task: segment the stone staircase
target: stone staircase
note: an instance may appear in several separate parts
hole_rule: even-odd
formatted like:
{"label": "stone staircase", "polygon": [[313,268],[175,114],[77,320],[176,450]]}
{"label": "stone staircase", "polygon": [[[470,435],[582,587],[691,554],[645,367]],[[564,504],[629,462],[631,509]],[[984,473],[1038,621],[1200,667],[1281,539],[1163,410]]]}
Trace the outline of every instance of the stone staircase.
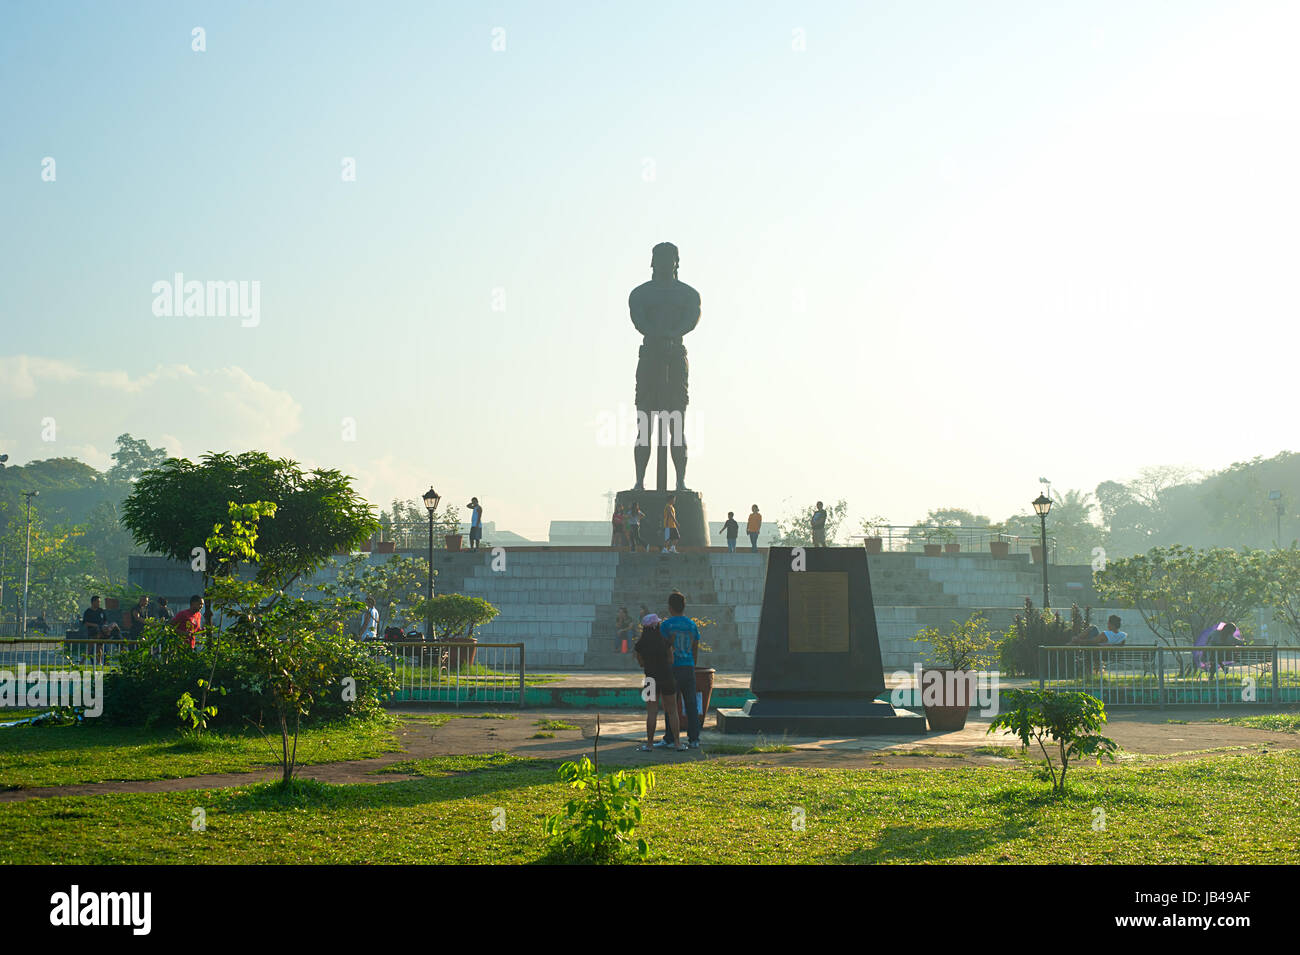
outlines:
{"label": "stone staircase", "polygon": [[631,616],[636,617],[642,603],[652,612],[664,616],[667,612],[667,595],[674,590],[680,590],[687,599],[686,615],[710,622],[702,629],[701,639],[711,650],[700,654],[699,664],[726,670],[745,669],[752,663],[753,642],[746,650],[737,625],[735,599],[728,591],[719,596],[713,556],[706,553],[674,554],[621,553],[609,603],[597,605],[592,623],[592,634],[583,663],[584,669],[637,671],[634,654],[621,654],[614,646],[614,631],[619,607],[626,607]]}

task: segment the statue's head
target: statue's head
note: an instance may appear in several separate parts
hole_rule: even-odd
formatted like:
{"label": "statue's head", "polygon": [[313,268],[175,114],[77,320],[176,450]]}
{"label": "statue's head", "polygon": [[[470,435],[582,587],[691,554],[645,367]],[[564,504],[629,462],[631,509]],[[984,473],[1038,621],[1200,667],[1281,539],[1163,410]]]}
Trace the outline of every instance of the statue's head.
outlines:
{"label": "statue's head", "polygon": [[679,261],[679,255],[677,247],[673,243],[664,242],[656,245],[652,250],[652,271],[657,275],[662,275],[676,278]]}

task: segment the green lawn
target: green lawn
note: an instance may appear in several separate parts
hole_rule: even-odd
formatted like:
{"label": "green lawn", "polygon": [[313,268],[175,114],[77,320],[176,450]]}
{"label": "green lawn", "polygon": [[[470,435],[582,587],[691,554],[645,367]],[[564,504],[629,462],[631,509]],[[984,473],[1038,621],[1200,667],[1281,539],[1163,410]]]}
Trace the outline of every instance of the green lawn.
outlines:
{"label": "green lawn", "polygon": [[1300,733],[1300,713],[1275,713],[1261,715],[1220,718],[1208,720],[1208,722],[1236,725],[1279,732]]}
{"label": "green lawn", "polygon": [[[108,726],[88,719],[82,725],[0,728],[0,789],[22,788],[115,780],[134,780],[175,778],[205,774],[256,770],[276,763],[269,745],[254,729],[243,732],[210,732],[199,747],[185,744],[173,730]],[[303,729],[298,746],[298,762],[308,764],[374,757],[397,750],[394,732],[397,721],[387,716],[368,722],[355,722]],[[272,744],[279,747],[278,729],[271,736]]]}
{"label": "green lawn", "polygon": [[[725,863],[799,862],[1108,863],[1297,863],[1300,852],[1300,752],[1211,757],[1155,766],[1089,766],[1071,771],[1071,793],[1055,800],[1032,772],[1014,768],[870,770],[762,768],[731,760],[694,761],[655,770],[657,785],[644,801],[644,826],[654,861]],[[409,761],[400,768],[421,778],[374,785],[331,786],[309,782],[287,797],[269,784],[212,791],[43,799],[0,805],[0,860],[9,862],[146,863],[531,863],[546,855],[541,818],[560,809],[569,792],[555,780],[556,764],[500,754]],[[206,832],[191,830],[194,808],[206,812]],[[505,810],[505,829],[492,830],[496,809]],[[803,811],[805,831],[792,828],[797,809]],[[1098,808],[1106,813],[1104,830],[1094,829]]]}

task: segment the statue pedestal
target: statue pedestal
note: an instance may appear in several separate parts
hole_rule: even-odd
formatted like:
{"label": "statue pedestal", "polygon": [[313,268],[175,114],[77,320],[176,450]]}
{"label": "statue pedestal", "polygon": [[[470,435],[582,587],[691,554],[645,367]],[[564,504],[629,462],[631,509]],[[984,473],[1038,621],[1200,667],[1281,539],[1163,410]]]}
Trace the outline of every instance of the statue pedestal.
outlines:
{"label": "statue pedestal", "polygon": [[675,508],[680,538],[677,543],[677,547],[709,547],[708,522],[701,495],[695,491],[660,491],[647,489],[639,491],[633,490],[621,491],[616,495],[615,508],[622,510],[635,501],[644,513],[640,529],[641,540],[657,552],[665,546],[663,526],[663,513],[666,500],[671,493],[675,498]]}

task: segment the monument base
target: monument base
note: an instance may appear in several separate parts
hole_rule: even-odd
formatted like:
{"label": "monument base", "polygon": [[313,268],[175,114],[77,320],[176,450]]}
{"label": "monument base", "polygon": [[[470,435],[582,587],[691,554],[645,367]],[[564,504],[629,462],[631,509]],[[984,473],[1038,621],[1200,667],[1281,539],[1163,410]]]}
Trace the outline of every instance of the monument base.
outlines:
{"label": "monument base", "polygon": [[706,512],[700,494],[694,490],[662,491],[645,489],[621,491],[616,495],[615,508],[622,510],[635,501],[644,513],[640,530],[641,541],[657,552],[665,546],[663,527],[663,513],[666,501],[670,494],[675,497],[675,510],[680,538],[677,543],[677,547],[705,547],[710,545]]}
{"label": "monument base", "polygon": [[717,729],[724,734],[771,734],[776,732],[805,737],[889,735],[900,734],[922,734],[926,732],[926,719],[923,715],[899,709],[881,700],[817,696],[752,699],[742,709],[722,708],[717,709]]}

